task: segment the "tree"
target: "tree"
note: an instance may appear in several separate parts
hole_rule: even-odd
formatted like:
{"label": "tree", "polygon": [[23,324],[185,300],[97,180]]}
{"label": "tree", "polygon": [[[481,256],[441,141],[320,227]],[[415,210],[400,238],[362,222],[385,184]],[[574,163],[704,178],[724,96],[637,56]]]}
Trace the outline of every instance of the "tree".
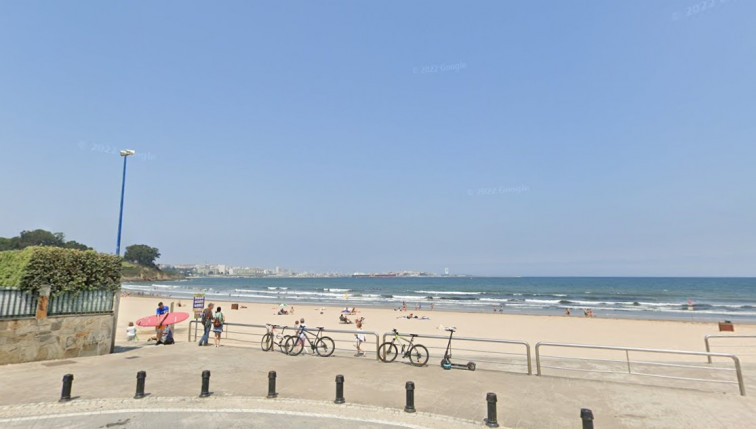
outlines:
{"label": "tree", "polygon": [[126,251],[123,258],[127,261],[146,266],[158,268],[157,267],[154,261],[160,257],[159,249],[141,244],[126,246]]}
{"label": "tree", "polygon": [[90,247],[75,241],[66,241],[64,234],[59,232],[54,233],[41,229],[37,229],[32,231],[22,231],[18,236],[10,238],[0,237],[0,251],[9,250],[21,250],[27,247],[34,246],[42,246],[67,248],[79,250],[92,250]]}
{"label": "tree", "polygon": [[16,248],[14,246],[13,248],[13,243],[12,239],[7,238],[3,237],[0,237],[0,251],[12,250]]}
{"label": "tree", "polygon": [[91,250],[91,248],[85,245],[72,240],[71,241],[67,241],[63,247],[70,249],[81,250]]}
{"label": "tree", "polygon": [[22,231],[19,235],[16,245],[21,249],[31,246],[40,246],[65,247],[65,238],[63,233],[54,233],[40,229],[32,231]]}

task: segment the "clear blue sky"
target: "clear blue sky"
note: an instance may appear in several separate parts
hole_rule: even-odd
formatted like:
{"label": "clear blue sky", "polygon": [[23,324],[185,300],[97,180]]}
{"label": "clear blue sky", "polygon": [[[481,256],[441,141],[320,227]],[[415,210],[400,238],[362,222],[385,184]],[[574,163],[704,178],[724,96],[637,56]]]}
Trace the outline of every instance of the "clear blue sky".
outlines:
{"label": "clear blue sky", "polygon": [[366,272],[408,269],[491,275],[756,276],[756,2],[743,0],[606,2],[557,0],[453,2],[261,1],[188,2],[0,1],[0,236],[11,237],[23,230],[46,228],[109,253],[115,250],[122,163],[115,150],[136,149],[128,164],[122,248],[139,242],[160,248],[163,263],[221,263],[315,271]]}

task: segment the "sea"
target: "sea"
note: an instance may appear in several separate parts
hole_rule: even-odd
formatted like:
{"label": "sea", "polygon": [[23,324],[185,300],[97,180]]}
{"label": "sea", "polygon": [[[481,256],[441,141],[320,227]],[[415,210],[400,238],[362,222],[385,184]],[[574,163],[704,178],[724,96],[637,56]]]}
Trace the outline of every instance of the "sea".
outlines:
{"label": "sea", "polygon": [[137,295],[156,295],[191,300],[195,294],[204,294],[207,300],[268,303],[279,306],[303,304],[321,306],[400,308],[406,305],[408,310],[421,313],[429,310],[542,315],[564,315],[569,307],[572,316],[583,316],[589,308],[595,317],[705,321],[756,322],[756,278],[705,278],[673,277],[657,278],[625,277],[407,277],[383,278],[361,277],[325,278],[250,278],[205,277],[176,281],[164,281],[152,283],[128,283],[123,285],[124,290]]}

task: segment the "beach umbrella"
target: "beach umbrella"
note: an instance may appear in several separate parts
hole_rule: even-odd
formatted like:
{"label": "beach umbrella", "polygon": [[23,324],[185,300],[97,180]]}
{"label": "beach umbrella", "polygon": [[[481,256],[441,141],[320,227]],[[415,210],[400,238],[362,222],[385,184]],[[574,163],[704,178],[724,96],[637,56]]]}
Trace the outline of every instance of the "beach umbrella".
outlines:
{"label": "beach umbrella", "polygon": [[183,321],[189,318],[189,314],[184,312],[173,312],[160,315],[154,315],[145,317],[137,320],[135,325],[142,327],[151,327],[168,325],[172,325]]}

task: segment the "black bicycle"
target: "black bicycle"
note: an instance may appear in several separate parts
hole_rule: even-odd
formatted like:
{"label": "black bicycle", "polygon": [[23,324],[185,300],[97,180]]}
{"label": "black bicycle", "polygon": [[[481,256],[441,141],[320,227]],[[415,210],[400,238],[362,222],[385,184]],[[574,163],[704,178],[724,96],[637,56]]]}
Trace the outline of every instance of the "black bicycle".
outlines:
{"label": "black bicycle", "polygon": [[[280,325],[266,324],[267,329],[267,333],[262,336],[261,343],[261,347],[263,351],[271,351],[276,344],[282,353],[287,353],[285,346],[285,342],[291,335],[285,335],[286,326],[281,327]],[[276,332],[277,327],[282,329],[280,333]]]}
{"label": "black bicycle", "polygon": [[410,334],[410,340],[403,339],[396,329],[393,329],[394,338],[389,342],[385,342],[379,346],[378,351],[379,359],[384,362],[393,362],[399,354],[397,343],[400,343],[402,358],[408,358],[413,365],[418,366],[423,366],[427,363],[429,356],[427,348],[420,344],[414,344],[414,340],[417,334]]}
{"label": "black bicycle", "polygon": [[307,342],[315,354],[316,353],[322,357],[327,357],[333,354],[335,347],[335,343],[330,337],[322,335],[324,328],[322,327],[317,327],[317,334],[313,335],[308,329],[302,329],[295,335],[289,336],[284,343],[284,348],[289,355],[295,356],[301,354],[305,346],[305,341]]}

